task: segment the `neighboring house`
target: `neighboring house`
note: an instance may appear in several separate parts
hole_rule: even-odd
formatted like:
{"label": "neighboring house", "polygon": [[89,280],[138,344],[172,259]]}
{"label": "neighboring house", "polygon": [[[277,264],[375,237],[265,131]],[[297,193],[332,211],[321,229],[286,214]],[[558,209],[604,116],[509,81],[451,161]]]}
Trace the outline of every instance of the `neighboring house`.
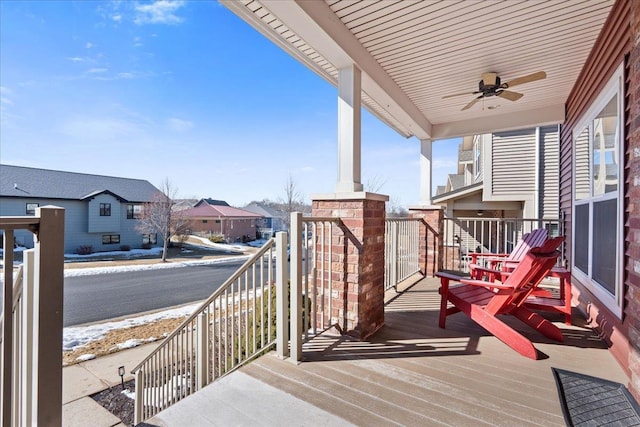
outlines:
{"label": "neighboring house", "polygon": [[[154,235],[144,235],[137,232],[135,228],[144,203],[149,202],[158,189],[145,180],[86,174],[7,165],[0,165],[0,216],[15,216],[34,215],[38,206],[53,205],[65,208],[65,253],[75,253],[80,246],[91,246],[94,251],[120,250],[121,246],[126,245],[132,248],[139,248],[145,245],[161,245],[161,237]],[[33,235],[25,231],[17,231],[15,237],[16,243],[29,248],[33,247]]]}
{"label": "neighboring house", "polygon": [[268,239],[275,236],[275,233],[279,231],[286,231],[285,213],[261,203],[252,203],[242,208],[245,210],[261,216],[256,222],[257,230],[257,235],[262,239]]}
{"label": "neighboring house", "polygon": [[[191,233],[209,236],[220,235],[228,242],[249,241],[256,239],[256,223],[261,217],[260,215],[241,209],[229,206],[226,202],[209,199],[200,199],[193,208],[183,210],[182,215],[191,221]],[[208,202],[213,201],[214,205]]]}
{"label": "neighboring house", "polygon": [[457,174],[449,175],[446,185],[439,187],[432,203],[446,207],[447,216],[454,217],[546,218],[558,219],[559,211],[558,199],[559,185],[559,126],[548,126],[514,131],[464,137],[459,149]]}
{"label": "neighboring house", "polygon": [[172,208],[175,211],[179,211],[191,208],[198,202],[198,199],[175,199]]}
{"label": "neighboring house", "polygon": [[193,206],[196,207],[206,204],[212,206],[230,206],[226,201],[213,199],[211,198],[204,198],[197,201],[196,202]]}

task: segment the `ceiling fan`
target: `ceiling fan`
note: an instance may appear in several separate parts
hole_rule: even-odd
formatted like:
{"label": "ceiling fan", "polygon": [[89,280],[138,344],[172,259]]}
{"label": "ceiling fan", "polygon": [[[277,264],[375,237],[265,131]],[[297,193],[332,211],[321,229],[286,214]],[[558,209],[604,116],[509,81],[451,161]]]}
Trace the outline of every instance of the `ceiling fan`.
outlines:
{"label": "ceiling fan", "polygon": [[482,73],[482,78],[479,83],[479,87],[478,91],[453,94],[444,96],[443,99],[465,95],[479,95],[461,109],[463,111],[470,108],[481,99],[493,96],[497,96],[512,101],[516,101],[521,98],[524,94],[508,90],[507,89],[514,86],[539,80],[546,78],[546,74],[543,70],[535,73],[513,79],[508,82],[502,83],[500,78],[497,73],[493,72]]}

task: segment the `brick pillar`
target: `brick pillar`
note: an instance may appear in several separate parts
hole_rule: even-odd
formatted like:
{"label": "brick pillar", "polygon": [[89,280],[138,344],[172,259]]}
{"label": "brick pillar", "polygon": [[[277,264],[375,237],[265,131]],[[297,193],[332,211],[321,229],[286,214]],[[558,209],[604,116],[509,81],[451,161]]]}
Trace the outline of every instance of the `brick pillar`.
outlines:
{"label": "brick pillar", "polygon": [[444,209],[439,206],[430,206],[426,207],[409,207],[409,214],[411,218],[421,218],[424,222],[420,228],[419,258],[420,272],[427,277],[433,277],[436,272],[442,269],[443,239],[439,237],[442,236],[444,231]]}
{"label": "brick pillar", "polygon": [[334,255],[331,261],[334,268],[332,280],[332,309],[331,318],[343,319],[343,333],[364,340],[384,325],[384,245],[385,223],[385,203],[389,200],[387,196],[361,192],[313,197],[312,212],[313,217],[340,217],[346,229],[342,238],[337,239],[339,247],[334,246]]}
{"label": "brick pillar", "polygon": [[629,112],[630,117],[626,120],[629,125],[627,140],[626,155],[627,184],[625,188],[625,204],[628,217],[627,224],[624,234],[628,248],[626,252],[627,256],[626,267],[628,289],[627,294],[626,323],[629,328],[628,337],[630,348],[628,364],[631,375],[630,390],[636,399],[640,402],[640,2],[634,1],[629,3],[631,11],[630,24],[630,39],[633,44],[629,59],[629,85],[628,90]]}

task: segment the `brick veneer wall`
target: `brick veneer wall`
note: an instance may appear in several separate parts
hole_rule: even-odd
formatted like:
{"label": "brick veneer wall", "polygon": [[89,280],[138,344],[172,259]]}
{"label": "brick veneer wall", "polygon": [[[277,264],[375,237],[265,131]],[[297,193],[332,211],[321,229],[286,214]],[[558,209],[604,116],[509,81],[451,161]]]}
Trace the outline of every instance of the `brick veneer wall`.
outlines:
{"label": "brick veneer wall", "polygon": [[[385,201],[368,199],[358,200],[348,200],[313,200],[312,205],[312,216],[317,217],[340,217],[346,229],[345,233],[334,242],[334,253],[332,263],[334,273],[332,279],[332,321],[342,321],[343,332],[359,339],[366,339],[384,325],[384,246],[385,224]],[[325,307],[329,306],[325,301]]]}
{"label": "brick veneer wall", "polygon": [[443,240],[439,237],[443,235],[444,229],[444,211],[441,207],[418,208],[409,208],[409,216],[413,218],[420,218],[426,223],[420,226],[419,247],[419,260],[420,272],[427,277],[433,277],[435,273],[443,268]]}
{"label": "brick veneer wall", "polygon": [[628,336],[630,346],[629,359],[629,370],[631,374],[630,389],[636,400],[640,401],[640,1],[631,1],[630,38],[633,44],[629,58],[628,98],[629,106],[628,129],[626,155],[626,188],[625,193],[626,219],[626,227],[625,231],[627,254],[626,270],[628,290],[626,294],[627,304],[625,311],[627,316]]}

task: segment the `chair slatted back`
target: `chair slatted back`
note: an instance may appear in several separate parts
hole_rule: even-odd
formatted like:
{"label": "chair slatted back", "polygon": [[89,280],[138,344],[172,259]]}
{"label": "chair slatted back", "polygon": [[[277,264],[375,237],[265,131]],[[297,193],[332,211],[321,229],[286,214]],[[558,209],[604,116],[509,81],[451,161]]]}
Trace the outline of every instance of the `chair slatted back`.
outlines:
{"label": "chair slatted back", "polygon": [[522,260],[531,248],[542,246],[547,239],[548,231],[543,228],[533,230],[529,233],[524,234],[512,251],[505,259],[505,261],[513,261],[518,262]]}
{"label": "chair slatted back", "polygon": [[545,241],[541,246],[533,248],[529,251],[505,281],[504,284],[512,287],[511,289],[498,291],[491,301],[486,305],[486,310],[493,314],[498,314],[508,312],[512,309],[522,304],[535,288],[548,274],[555,264],[557,259],[560,254],[557,249],[563,241],[565,237],[558,237]]}

